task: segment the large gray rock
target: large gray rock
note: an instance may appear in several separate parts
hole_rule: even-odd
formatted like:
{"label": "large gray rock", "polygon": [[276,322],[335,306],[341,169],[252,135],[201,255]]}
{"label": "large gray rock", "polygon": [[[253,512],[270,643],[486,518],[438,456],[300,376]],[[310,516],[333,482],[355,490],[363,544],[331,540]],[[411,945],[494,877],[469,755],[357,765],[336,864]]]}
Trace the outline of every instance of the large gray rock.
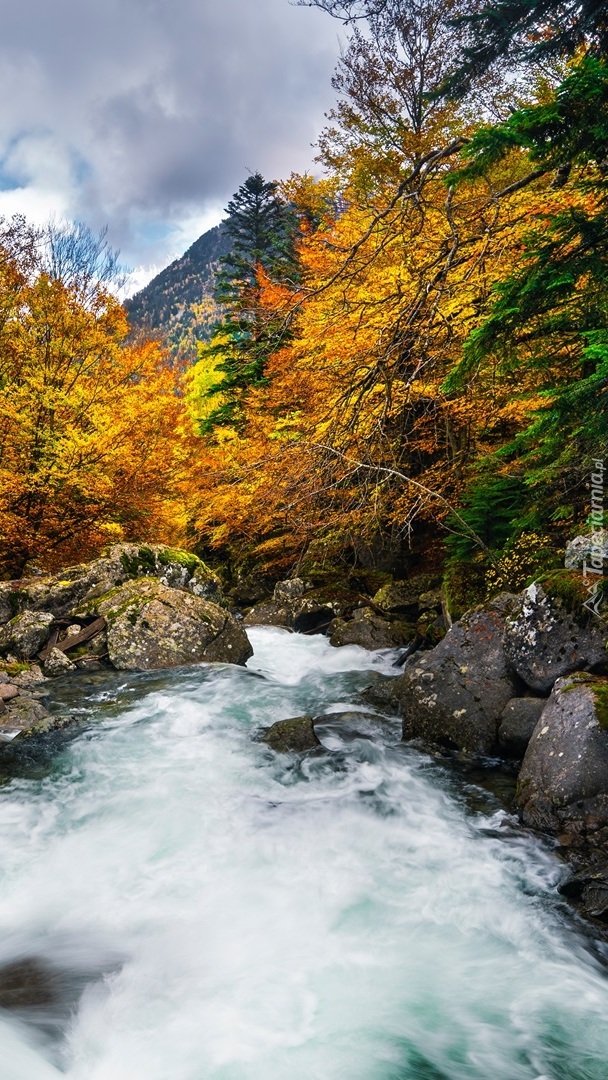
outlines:
{"label": "large gray rock", "polygon": [[[531,690],[538,693],[548,693],[557,679],[578,670],[594,670],[603,668],[608,660],[606,648],[608,629],[604,622],[581,608],[577,610],[573,603],[568,604],[558,595],[549,595],[552,586],[535,583],[524,590],[517,607],[507,624],[506,651],[511,666]],[[577,581],[570,583],[564,571],[566,580],[562,583],[556,576],[555,587],[564,590],[564,585],[577,589]],[[581,606],[585,594],[581,585]]]}
{"label": "large gray rock", "polygon": [[518,803],[525,824],[557,834],[572,842],[583,841],[604,845],[608,837],[608,680],[581,673],[558,680],[531,738],[520,772],[518,786]]}
{"label": "large gray rock", "polygon": [[148,670],[202,662],[217,662],[243,664],[252,654],[252,649],[244,630],[227,611],[185,591],[166,587],[157,580],[145,578],[126,582],[95,602],[95,612],[107,620],[107,645],[110,662],[119,670]]}
{"label": "large gray rock", "polygon": [[498,739],[501,750],[510,757],[523,758],[537,723],[546,705],[546,700],[541,698],[525,697],[515,698],[508,702],[502,714],[498,734]]}
{"label": "large gray rock", "polygon": [[33,658],[43,646],[49,635],[51,625],[53,621],[53,615],[46,612],[37,612],[27,611],[12,619],[0,629],[0,654],[14,653],[20,658],[25,660]]}
{"label": "large gray rock", "polygon": [[277,752],[304,752],[317,747],[321,745],[315,733],[313,719],[309,715],[278,721],[266,730],[261,737],[260,741],[268,745]]}
{"label": "large gray rock", "polygon": [[504,594],[487,607],[475,609],[452,626],[445,637],[432,651],[417,655],[403,675],[394,681],[390,695],[397,700],[403,719],[403,740],[415,739],[477,754],[489,754],[497,748],[499,722],[508,701],[516,695],[516,681],[509,666],[505,651],[506,617],[517,598]]}
{"label": "large gray rock", "polygon": [[130,580],[149,577],[157,579],[167,587],[187,589],[195,595],[217,604],[224,602],[219,580],[196,555],[162,545],[141,545],[124,543],[113,546],[106,555],[89,563],[70,567],[57,574],[28,580],[0,583],[0,624],[23,611],[47,611],[58,617],[63,617],[101,596],[113,588]]}
{"label": "large gray rock", "polygon": [[416,627],[397,619],[390,620],[382,617],[369,608],[364,607],[355,611],[351,620],[335,619],[331,625],[330,644],[334,646],[357,645],[372,651],[390,648],[402,648],[414,640],[417,635]]}

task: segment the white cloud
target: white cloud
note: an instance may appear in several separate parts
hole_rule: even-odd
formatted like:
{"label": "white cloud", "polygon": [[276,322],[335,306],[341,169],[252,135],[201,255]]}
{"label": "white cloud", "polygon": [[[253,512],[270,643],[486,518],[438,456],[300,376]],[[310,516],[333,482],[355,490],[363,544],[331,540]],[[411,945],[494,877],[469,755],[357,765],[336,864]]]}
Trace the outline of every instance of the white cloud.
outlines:
{"label": "white cloud", "polygon": [[19,5],[14,0],[4,20],[0,49],[0,178],[14,190],[0,190],[0,214],[19,210],[38,220],[53,213],[83,220],[96,229],[108,224],[110,240],[132,265],[162,264],[181,252],[209,225],[251,169],[274,178],[311,165],[313,142],[333,97],[329,81],[337,53],[336,24],[321,12],[291,6],[287,0],[107,0],[103,5],[83,4],[81,0],[25,0]]}

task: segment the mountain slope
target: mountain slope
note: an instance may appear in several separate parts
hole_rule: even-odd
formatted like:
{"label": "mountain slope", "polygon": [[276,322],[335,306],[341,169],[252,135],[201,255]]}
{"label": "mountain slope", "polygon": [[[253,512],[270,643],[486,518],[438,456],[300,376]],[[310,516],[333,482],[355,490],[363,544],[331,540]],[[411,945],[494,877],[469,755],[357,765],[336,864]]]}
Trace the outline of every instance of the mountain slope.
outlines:
{"label": "mountain slope", "polygon": [[163,270],[142,290],[125,302],[132,328],[163,336],[172,352],[188,359],[196,359],[196,341],[209,339],[212,326],[218,320],[219,309],[213,298],[214,281],[220,259],[230,251],[230,239],[224,225],[220,224],[199,237],[186,253]]}

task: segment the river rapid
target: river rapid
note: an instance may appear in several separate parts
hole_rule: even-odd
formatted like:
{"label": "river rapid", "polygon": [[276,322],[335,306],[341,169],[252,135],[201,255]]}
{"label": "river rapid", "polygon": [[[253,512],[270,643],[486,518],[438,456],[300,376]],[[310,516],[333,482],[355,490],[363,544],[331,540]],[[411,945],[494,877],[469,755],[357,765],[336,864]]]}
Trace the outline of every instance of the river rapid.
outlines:
{"label": "river rapid", "polygon": [[600,959],[563,909],[556,888],[564,870],[548,848],[513,826],[504,810],[423,754],[398,745],[398,724],[368,728],[366,739],[328,725],[322,736],[326,749],[303,757],[279,756],[251,738],[259,727],[283,718],[349,708],[358,690],[379,674],[394,674],[391,655],[330,647],[326,639],[261,628],[250,632],[255,653],[246,670],[219,666],[140,675],[89,675],[64,683],[64,702],[74,702],[96,722],[65,747],[48,770],[14,779],[0,789],[0,966],[25,960],[48,967],[59,990],[46,1004],[16,1012],[0,1011],[0,1080],[407,1080],[604,1080],[608,1075],[608,976]]}

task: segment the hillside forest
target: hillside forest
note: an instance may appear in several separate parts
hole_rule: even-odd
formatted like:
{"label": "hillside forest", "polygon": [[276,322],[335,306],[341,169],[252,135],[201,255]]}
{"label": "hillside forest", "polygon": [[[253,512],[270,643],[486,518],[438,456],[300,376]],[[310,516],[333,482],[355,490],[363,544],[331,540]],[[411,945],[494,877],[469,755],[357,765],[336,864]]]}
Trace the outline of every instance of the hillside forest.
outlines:
{"label": "hillside forest", "polygon": [[416,568],[441,570],[454,611],[490,591],[519,588],[532,574],[562,564],[565,541],[590,527],[590,484],[608,451],[608,14],[597,0],[492,0],[316,0],[329,19],[340,19],[347,42],[333,80],[337,101],[318,140],[318,173],[269,181],[257,173],[247,177],[227,207],[228,248],[222,255],[214,302],[221,316],[207,340],[194,340],[195,361],[161,339],[131,328],[115,293],[117,261],[105,241],[80,226],[32,227],[21,217],[2,222],[0,234],[0,576],[12,578],[91,557],[115,540],[163,541],[191,548],[236,580],[254,572],[271,580],[297,573],[318,582],[341,580],[353,587]]}

